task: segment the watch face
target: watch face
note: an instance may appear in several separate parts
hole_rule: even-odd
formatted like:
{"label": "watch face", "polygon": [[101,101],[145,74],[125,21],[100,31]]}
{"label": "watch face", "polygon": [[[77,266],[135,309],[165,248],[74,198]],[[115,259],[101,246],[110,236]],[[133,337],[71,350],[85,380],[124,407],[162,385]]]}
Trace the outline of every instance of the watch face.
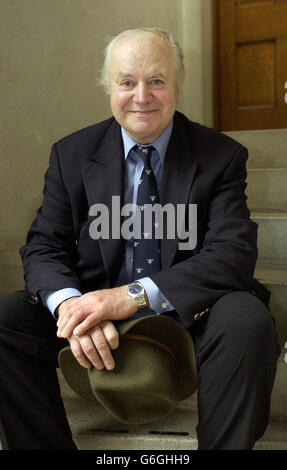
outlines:
{"label": "watch face", "polygon": [[130,293],[135,294],[137,294],[141,292],[142,290],[142,286],[140,285],[135,283],[135,284],[130,285],[129,289]]}

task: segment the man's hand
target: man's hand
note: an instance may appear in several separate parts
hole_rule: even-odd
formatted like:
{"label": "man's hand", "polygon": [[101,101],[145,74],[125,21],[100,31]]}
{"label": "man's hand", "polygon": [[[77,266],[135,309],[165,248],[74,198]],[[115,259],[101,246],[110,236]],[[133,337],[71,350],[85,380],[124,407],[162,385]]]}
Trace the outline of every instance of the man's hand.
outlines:
{"label": "man's hand", "polygon": [[74,356],[82,367],[89,368],[92,366],[99,370],[106,369],[111,370],[115,367],[115,363],[111,351],[115,349],[119,346],[119,338],[117,330],[111,321],[103,321],[81,336],[76,336],[72,335],[69,339],[71,350]]}
{"label": "man's hand", "polygon": [[104,320],[119,320],[128,318],[138,311],[138,306],[135,300],[127,294],[127,285],[115,288],[101,290],[90,292],[80,297],[74,297],[66,300],[59,306],[57,311],[58,315],[58,320],[57,324],[58,328],[57,335],[59,337],[69,338],[73,335],[80,336]]}

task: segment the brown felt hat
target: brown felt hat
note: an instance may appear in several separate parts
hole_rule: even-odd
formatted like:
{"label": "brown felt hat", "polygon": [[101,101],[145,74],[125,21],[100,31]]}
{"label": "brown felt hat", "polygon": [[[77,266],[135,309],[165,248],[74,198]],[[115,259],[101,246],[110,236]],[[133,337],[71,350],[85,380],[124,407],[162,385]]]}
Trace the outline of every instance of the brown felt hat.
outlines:
{"label": "brown felt hat", "polygon": [[176,408],[179,401],[185,399],[195,391],[197,379],[194,347],[192,339],[187,330],[176,323],[172,318],[162,315],[151,315],[132,320],[115,322],[119,334],[120,342],[119,347],[112,351],[116,366],[113,370],[98,370],[94,368],[88,369],[82,368],[72,354],[70,347],[65,348],[59,352],[59,365],[66,380],[73,390],[85,399],[99,402],[118,421],[129,424],[143,424],[158,420],[172,413]]}

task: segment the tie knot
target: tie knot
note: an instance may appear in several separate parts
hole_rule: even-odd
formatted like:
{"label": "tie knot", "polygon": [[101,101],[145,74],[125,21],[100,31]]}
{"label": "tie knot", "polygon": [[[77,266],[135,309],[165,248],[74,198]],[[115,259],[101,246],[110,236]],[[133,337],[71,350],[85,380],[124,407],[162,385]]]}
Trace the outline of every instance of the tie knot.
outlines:
{"label": "tie knot", "polygon": [[141,147],[143,146],[137,146],[136,149],[136,151],[139,156],[143,162],[144,166],[146,167],[150,167],[151,165],[150,161],[152,150],[155,149],[151,146]]}

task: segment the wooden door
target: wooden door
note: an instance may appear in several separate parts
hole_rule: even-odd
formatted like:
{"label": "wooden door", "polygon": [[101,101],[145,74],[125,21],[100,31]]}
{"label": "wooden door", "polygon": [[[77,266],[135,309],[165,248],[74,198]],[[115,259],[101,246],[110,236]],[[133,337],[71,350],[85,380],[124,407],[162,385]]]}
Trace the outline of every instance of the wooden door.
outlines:
{"label": "wooden door", "polygon": [[217,127],[221,130],[235,130],[287,128],[287,105],[285,101],[287,74],[287,0],[217,0],[217,56],[218,64],[216,81],[218,89],[218,106]]}

